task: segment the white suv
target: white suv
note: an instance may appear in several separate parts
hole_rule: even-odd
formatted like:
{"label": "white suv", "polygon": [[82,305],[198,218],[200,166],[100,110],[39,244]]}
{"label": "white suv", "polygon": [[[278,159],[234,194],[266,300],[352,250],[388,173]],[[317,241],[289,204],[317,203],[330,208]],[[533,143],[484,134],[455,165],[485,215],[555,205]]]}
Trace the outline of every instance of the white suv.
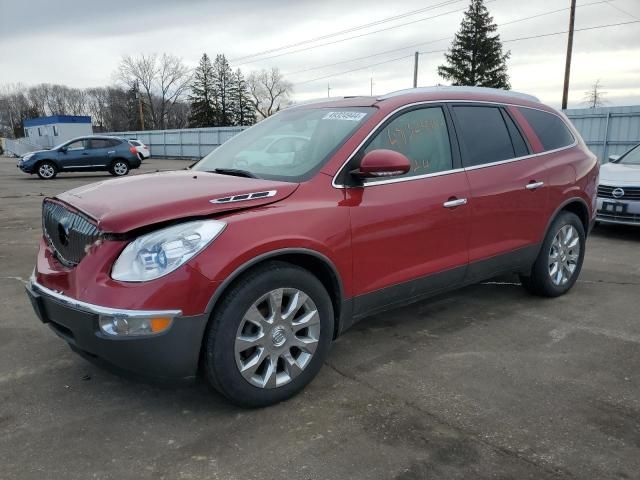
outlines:
{"label": "white suv", "polygon": [[640,225],[640,144],[621,156],[609,156],[610,163],[601,166],[600,173],[600,179],[597,197],[597,221],[605,223],[612,223],[634,225]]}

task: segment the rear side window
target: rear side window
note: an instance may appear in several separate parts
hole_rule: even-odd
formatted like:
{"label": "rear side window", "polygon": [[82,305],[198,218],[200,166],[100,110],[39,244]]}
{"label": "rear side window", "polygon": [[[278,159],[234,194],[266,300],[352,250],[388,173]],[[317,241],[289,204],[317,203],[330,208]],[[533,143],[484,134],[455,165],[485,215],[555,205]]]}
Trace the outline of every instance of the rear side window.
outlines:
{"label": "rear side window", "polygon": [[140,143],[134,140],[128,140],[130,141],[128,142],[134,146],[140,146]]}
{"label": "rear side window", "polygon": [[542,144],[545,151],[553,150],[565,147],[573,144],[575,140],[572,134],[562,119],[556,115],[546,112],[529,108],[518,107],[519,110],[533,129]]}
{"label": "rear side window", "polygon": [[469,106],[454,106],[453,109],[459,130],[458,135],[460,145],[463,152],[464,167],[469,167],[501,161],[517,157],[507,125],[499,107]]}
{"label": "rear side window", "polygon": [[89,148],[94,149],[107,148],[109,144],[109,141],[105,139],[91,139]]}
{"label": "rear side window", "polygon": [[109,139],[108,142],[108,147],[114,147],[120,145],[122,142],[120,140],[114,139]]}
{"label": "rear side window", "polygon": [[364,153],[378,149],[387,149],[396,151],[403,154],[411,161],[412,169],[403,177],[408,177],[435,173],[452,169],[452,158],[450,142],[445,117],[441,107],[429,107],[412,110],[399,115],[384,127],[365,148]]}

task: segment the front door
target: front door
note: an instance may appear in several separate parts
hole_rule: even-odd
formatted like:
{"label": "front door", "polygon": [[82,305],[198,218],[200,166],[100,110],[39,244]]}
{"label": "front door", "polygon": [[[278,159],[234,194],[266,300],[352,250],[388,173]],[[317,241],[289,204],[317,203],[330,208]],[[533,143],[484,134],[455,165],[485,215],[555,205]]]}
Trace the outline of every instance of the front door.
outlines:
{"label": "front door", "polygon": [[64,150],[58,152],[58,158],[63,169],[72,169],[81,168],[86,164],[86,160],[89,154],[86,147],[89,140],[79,139],[67,144]]}
{"label": "front door", "polygon": [[463,164],[467,174],[471,192],[471,230],[470,235],[468,281],[480,280],[507,271],[516,270],[521,266],[529,265],[537,252],[536,246],[545,227],[548,217],[546,210],[548,192],[545,162],[539,157],[530,155],[530,149],[516,124],[507,112],[499,106],[480,104],[466,104],[451,106],[461,149]]}
{"label": "front door", "polygon": [[366,152],[377,149],[391,149],[407,155],[413,167],[408,174],[390,179],[366,181],[363,187],[351,187],[346,190],[350,207],[355,295],[354,312],[357,316],[433,293],[462,282],[467,264],[469,207],[466,203],[469,193],[466,176],[460,167],[457,150],[452,148],[449,133],[450,120],[444,107],[429,105],[404,111],[387,121],[356,156],[347,169],[357,168],[357,163]]}

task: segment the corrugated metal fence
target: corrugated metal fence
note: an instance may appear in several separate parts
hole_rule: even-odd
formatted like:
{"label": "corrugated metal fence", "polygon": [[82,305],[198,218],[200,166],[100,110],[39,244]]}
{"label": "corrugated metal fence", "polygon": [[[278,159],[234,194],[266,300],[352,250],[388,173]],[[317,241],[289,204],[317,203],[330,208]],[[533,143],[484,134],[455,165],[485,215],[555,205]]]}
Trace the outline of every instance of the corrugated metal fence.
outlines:
{"label": "corrugated metal fence", "polygon": [[117,132],[108,133],[105,135],[113,135],[129,139],[135,138],[147,145],[150,149],[152,157],[181,157],[198,159],[204,156],[235,135],[242,131],[247,127],[212,127],[210,128],[202,128],[171,130],[137,131]]}
{"label": "corrugated metal fence", "polygon": [[590,109],[571,109],[564,111],[580,133],[591,150],[597,155],[601,162],[607,163],[609,155],[620,155],[635,145],[640,144],[640,106],[628,106],[626,107],[609,107]]}
{"label": "corrugated metal fence", "polygon": [[[606,162],[609,155],[619,154],[623,153],[633,146],[640,143],[640,106],[629,106],[625,107],[610,107],[591,109],[570,109],[565,112],[581,134],[589,147],[598,157],[601,162]],[[192,129],[143,131],[112,132],[108,135],[117,135],[128,139],[136,138],[150,147],[152,156],[157,157],[179,157],[199,159],[235,135],[242,131],[247,127],[213,127]],[[31,150],[24,144],[9,143],[19,155]],[[10,151],[6,144],[11,141],[5,140],[5,149]]]}

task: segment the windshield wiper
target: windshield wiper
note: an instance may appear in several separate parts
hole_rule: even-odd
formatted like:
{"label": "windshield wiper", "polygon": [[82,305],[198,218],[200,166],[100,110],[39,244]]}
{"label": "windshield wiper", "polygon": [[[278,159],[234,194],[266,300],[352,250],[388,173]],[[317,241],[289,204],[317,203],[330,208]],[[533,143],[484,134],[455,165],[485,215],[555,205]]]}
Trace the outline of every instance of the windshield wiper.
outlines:
{"label": "windshield wiper", "polygon": [[215,173],[226,175],[229,175],[250,178],[260,178],[251,172],[244,170],[240,169],[226,168],[217,168],[212,171]]}

